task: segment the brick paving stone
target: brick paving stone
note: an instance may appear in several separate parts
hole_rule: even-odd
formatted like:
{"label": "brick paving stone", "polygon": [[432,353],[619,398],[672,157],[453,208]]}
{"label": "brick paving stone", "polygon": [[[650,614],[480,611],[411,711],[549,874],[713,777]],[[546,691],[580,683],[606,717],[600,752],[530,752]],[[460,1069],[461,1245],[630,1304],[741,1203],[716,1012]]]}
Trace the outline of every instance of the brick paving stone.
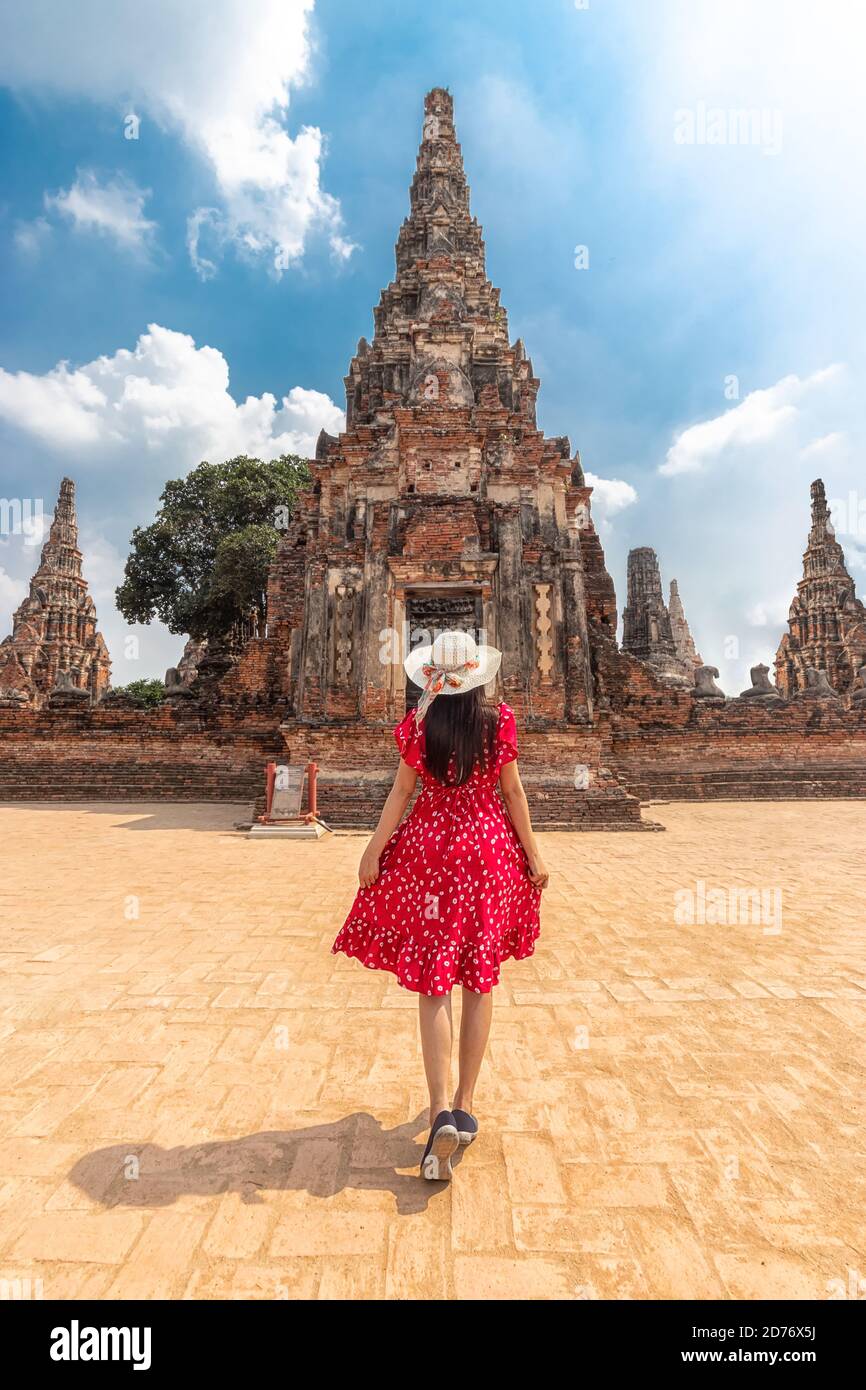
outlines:
{"label": "brick paving stone", "polygon": [[[231,829],[242,807],[73,805],[0,807],[5,854],[0,955],[0,1279],[42,1280],[45,1298],[383,1299],[823,1298],[866,1264],[866,1081],[860,1048],[866,1016],[866,948],[862,928],[866,807],[859,802],[657,805],[665,835],[549,834],[543,841],[552,876],[536,957],[505,965],[476,1106],[483,1132],[456,1163],[452,1188],[419,1182],[425,1099],[414,999],[388,978],[330,954],[329,946],[351,902],[363,837],[345,833],[310,844],[252,845]],[[757,923],[678,925],[675,894],[709,886],[783,890],[782,932],[768,936]],[[128,921],[123,905],[137,895],[140,916]]]}

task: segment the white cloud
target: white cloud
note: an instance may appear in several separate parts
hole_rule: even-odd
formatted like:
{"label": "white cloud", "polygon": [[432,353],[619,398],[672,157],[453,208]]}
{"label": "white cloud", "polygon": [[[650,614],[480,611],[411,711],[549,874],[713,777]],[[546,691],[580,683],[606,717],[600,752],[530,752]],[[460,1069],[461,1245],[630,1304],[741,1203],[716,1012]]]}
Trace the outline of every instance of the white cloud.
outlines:
{"label": "white cloud", "polygon": [[798,403],[809,390],[826,382],[839,371],[838,366],[830,366],[803,379],[793,374],[785,377],[772,387],[752,392],[738,405],[718,416],[685,429],[675,438],[658,470],[662,475],[670,476],[701,471],[717,461],[730,449],[767,442],[778,435],[799,417]]}
{"label": "white cloud", "polygon": [[7,573],[5,569],[0,566],[0,610],[14,611],[26,596],[28,591],[28,585],[24,580],[15,578]]}
{"label": "white cloud", "polygon": [[[771,667],[803,569],[803,553],[810,527],[810,485],[818,475],[824,478],[828,499],[841,498],[838,508],[845,523],[838,533],[852,574],[857,564],[856,538],[859,533],[858,453],[853,441],[859,438],[855,417],[859,398],[858,373],[840,368],[786,377],[765,390],[751,393],[739,406],[678,436],[667,456],[678,464],[688,461],[687,480],[679,468],[673,482],[659,478],[659,487],[642,489],[642,531],[658,549],[663,567],[680,578],[690,626],[704,659],[722,670],[721,687],[734,693],[747,687],[749,667],[761,660]],[[841,420],[853,447],[814,453],[807,445],[843,432],[835,428]]]}
{"label": "white cloud", "polygon": [[750,627],[763,628],[767,627],[772,628],[774,633],[781,633],[786,623],[792,595],[786,600],[780,597],[775,599],[759,602],[751,606],[746,613],[746,622]]}
{"label": "white cloud", "polygon": [[630,484],[623,480],[602,478],[587,471],[585,477],[586,484],[593,488],[592,504],[594,512],[597,510],[602,520],[608,520],[617,513],[637,502],[638,494]]}
{"label": "white cloud", "polygon": [[[722,218],[719,230],[737,235],[758,214],[762,223],[782,227],[790,223],[796,205],[798,230],[806,224],[827,245],[857,244],[859,224],[839,217],[843,207],[860,216],[863,190],[849,172],[858,165],[866,107],[861,58],[866,33],[866,14],[849,0],[825,0],[819,7],[809,0],[728,0],[722,7],[713,0],[693,0],[687,5],[635,6],[612,18],[622,45],[644,59],[634,68],[645,130],[653,145],[653,173],[659,175],[662,165],[691,174],[692,202],[708,206]],[[761,143],[735,151],[719,145],[683,146],[674,140],[676,109],[695,109],[701,104],[728,112],[779,113],[785,130],[780,158],[761,158]],[[765,243],[777,258],[780,249],[773,235]],[[830,243],[823,239],[832,228],[837,233]],[[803,196],[804,179],[810,194]]]}
{"label": "white cloud", "polygon": [[75,230],[107,235],[125,249],[141,250],[147,246],[155,229],[155,223],[145,218],[143,211],[145,202],[150,195],[149,190],[143,190],[126,178],[119,176],[101,184],[93,170],[78,171],[75,181],[68,190],[45,195],[46,210],[53,210],[71,220]]}
{"label": "white cloud", "polygon": [[132,350],[122,349],[77,368],[63,362],[44,375],[0,371],[0,416],[20,430],[88,467],[100,460],[113,460],[122,468],[135,468],[150,455],[157,460],[162,476],[185,472],[203,458],[219,461],[239,453],[268,458],[287,452],[311,456],[321,427],[335,433],[344,427],[344,414],[324,393],[295,386],[278,402],[270,392],[237,403],[229,391],[229,367],[220,350],[207,346],[197,347],[192,337],[151,323]]}
{"label": "white cloud", "polygon": [[340,264],[349,260],[354,252],[359,249],[359,245],[339,235],[331,235],[330,244],[332,258]]}
{"label": "white cloud", "polygon": [[837,451],[846,441],[845,432],[833,431],[811,441],[805,445],[801,452],[801,458],[816,457],[820,458]]}
{"label": "white cloud", "polygon": [[[299,259],[314,232],[325,233],[338,259],[345,259],[350,244],[343,236],[339,203],[320,186],[325,137],[317,127],[305,126],[294,136],[285,128],[291,90],[310,80],[312,51],[309,29],[313,0],[229,0],[148,0],[115,0],[110,6],[83,2],[76,6],[74,23],[59,21],[53,0],[31,0],[6,15],[0,80],[17,90],[45,92],[105,102],[118,108],[118,141],[123,139],[122,117],[133,108],[141,118],[138,140],[147,141],[149,120],[176,131],[210,166],[220,206],[221,234],[245,255],[260,258],[278,274]],[[214,263],[199,262],[199,273],[213,274]]]}
{"label": "white cloud", "polygon": [[41,253],[51,235],[51,226],[47,219],[41,216],[31,221],[21,221],[17,223],[14,233],[14,242],[16,247],[21,254],[29,258],[36,259]]}
{"label": "white cloud", "polygon": [[[204,458],[216,463],[241,452],[269,460],[284,452],[312,456],[321,427],[334,434],[344,427],[344,413],[322,392],[295,385],[279,399],[268,393],[236,401],[231,393],[228,363],[220,350],[197,345],[190,336],[152,324],[131,350],[122,349],[77,367],[63,362],[45,374],[0,372],[0,421],[21,433],[6,441],[19,457],[24,452],[20,435],[29,439],[36,458],[45,450],[48,457],[37,465],[46,493],[43,502],[50,519],[60,478],[64,471],[78,480],[78,507],[83,568],[112,657],[114,684],[124,684],[143,675],[160,675],[179,658],[183,642],[158,623],[130,627],[115,609],[114,590],[121,581],[132,526],[148,523],[167,479],[181,477]],[[28,533],[0,537],[0,639],[9,630],[11,613],[27,592],[27,582],[38,564],[38,549]]]}
{"label": "white cloud", "polygon": [[218,209],[200,207],[187,220],[186,238],[187,250],[194,269],[201,279],[208,280],[218,273],[218,263],[201,253],[201,242],[203,233],[210,231],[216,232],[221,250],[225,240],[221,215]]}

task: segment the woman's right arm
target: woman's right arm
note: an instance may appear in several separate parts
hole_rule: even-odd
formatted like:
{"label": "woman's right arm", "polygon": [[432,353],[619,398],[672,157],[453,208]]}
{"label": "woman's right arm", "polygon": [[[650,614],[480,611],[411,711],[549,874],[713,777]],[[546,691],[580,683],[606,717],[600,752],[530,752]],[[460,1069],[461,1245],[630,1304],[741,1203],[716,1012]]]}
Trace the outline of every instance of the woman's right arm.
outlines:
{"label": "woman's right arm", "polygon": [[534,886],[541,889],[547,888],[549,876],[538,849],[531,823],[529,807],[520,777],[516,760],[512,760],[503,766],[500,773],[500,789],[508,814],[529,861],[529,877]]}
{"label": "woman's right arm", "polygon": [[400,823],[413,794],[418,776],[417,771],[401,759],[394,781],[382,811],[378,825],[363,854],[358,872],[361,887],[371,887],[378,877],[380,856],[391,835]]}

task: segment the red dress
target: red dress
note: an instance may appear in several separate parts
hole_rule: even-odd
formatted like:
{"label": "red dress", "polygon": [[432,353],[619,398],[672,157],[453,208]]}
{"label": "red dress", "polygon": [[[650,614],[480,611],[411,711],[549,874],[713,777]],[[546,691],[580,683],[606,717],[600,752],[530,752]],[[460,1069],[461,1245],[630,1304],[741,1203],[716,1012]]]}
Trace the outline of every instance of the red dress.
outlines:
{"label": "red dress", "polygon": [[404,988],[429,995],[445,994],[456,984],[484,994],[498,982],[502,960],[531,956],[540,930],[539,911],[541,893],[528,879],[528,860],[496,790],[501,766],[517,757],[516,724],[510,707],[500,706],[493,761],[486,771],[476,766],[467,782],[457,788],[444,785],[427,772],[424,760],[424,733],[417,731],[412,710],[393,731],[403,760],[421,773],[422,786],[412,811],[391,836],[381,855],[379,877],[371,887],[361,888],[331,951],[358,958],[368,968],[392,971]]}

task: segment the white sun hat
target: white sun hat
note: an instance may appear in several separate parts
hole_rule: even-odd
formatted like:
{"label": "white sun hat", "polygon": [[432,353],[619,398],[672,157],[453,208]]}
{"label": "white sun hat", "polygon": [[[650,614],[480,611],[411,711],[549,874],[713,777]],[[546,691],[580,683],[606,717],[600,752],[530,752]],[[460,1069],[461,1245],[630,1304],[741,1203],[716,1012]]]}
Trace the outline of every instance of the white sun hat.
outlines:
{"label": "white sun hat", "polygon": [[423,692],[416,711],[416,720],[420,724],[433,700],[439,696],[461,694],[489,682],[499,670],[503,654],[493,646],[477,644],[471,634],[460,630],[446,630],[438,635],[432,644],[421,645],[413,649],[404,661],[404,668],[409,679],[422,688]]}

